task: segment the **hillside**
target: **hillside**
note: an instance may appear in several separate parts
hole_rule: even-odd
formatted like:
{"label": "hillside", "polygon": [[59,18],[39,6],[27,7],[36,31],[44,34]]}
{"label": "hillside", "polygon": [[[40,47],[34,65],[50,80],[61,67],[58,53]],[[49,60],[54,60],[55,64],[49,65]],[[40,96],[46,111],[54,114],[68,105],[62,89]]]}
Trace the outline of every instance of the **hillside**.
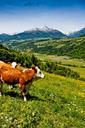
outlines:
{"label": "hillside", "polygon": [[65,56],[69,56],[75,58],[85,59],[85,37],[81,37],[79,38],[69,38],[57,40],[58,39],[50,39],[34,40],[29,40],[13,41],[3,42],[4,45],[10,48],[21,50],[25,50],[26,51],[28,49],[38,53],[45,54],[54,55],[63,56],[61,55]]}

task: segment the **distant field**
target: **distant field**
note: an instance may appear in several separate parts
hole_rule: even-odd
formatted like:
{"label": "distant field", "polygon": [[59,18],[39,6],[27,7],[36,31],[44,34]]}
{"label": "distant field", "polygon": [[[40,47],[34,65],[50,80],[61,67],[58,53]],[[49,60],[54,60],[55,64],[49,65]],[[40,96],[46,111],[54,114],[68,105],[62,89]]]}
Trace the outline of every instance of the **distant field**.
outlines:
{"label": "distant field", "polygon": [[21,98],[19,94],[19,90],[15,88],[11,91],[8,90],[7,85],[4,86],[4,96],[2,97],[0,97],[0,127],[3,128],[12,128],[10,127],[17,128],[27,128],[25,127],[34,128],[84,128],[85,126],[85,82],[79,81],[80,80],[75,80],[68,78],[62,77],[57,75],[45,73],[45,79],[41,79],[37,81],[35,81],[31,87],[29,92],[31,96],[31,97],[28,101],[24,102],[22,98]]}
{"label": "distant field", "polygon": [[57,39],[50,39],[46,40],[48,39],[44,40],[46,39],[36,40],[22,40],[8,41],[2,42],[4,45],[10,48],[21,50],[23,51],[24,49],[24,51],[28,50],[28,49],[33,51],[34,52],[43,54],[52,55],[65,56],[69,56],[73,58],[85,59],[85,37],[80,37],[78,38],[69,38],[59,39],[61,40]]}
{"label": "distant field", "polygon": [[51,62],[49,61],[53,62],[57,62],[58,64],[59,65],[67,67],[79,73],[81,78],[83,78],[85,81],[85,61],[81,59],[71,59],[71,58],[67,56],[63,56],[49,55],[35,53],[36,56],[43,61],[47,61]]}

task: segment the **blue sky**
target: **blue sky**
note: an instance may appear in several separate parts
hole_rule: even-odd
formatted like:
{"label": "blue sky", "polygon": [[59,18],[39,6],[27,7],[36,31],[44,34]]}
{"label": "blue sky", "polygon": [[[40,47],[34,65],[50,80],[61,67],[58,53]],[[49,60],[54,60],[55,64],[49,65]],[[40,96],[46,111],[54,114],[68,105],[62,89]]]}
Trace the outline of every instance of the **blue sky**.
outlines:
{"label": "blue sky", "polygon": [[0,0],[0,33],[13,33],[20,32],[38,27],[39,28],[43,28],[41,27],[47,26],[51,28],[55,28],[65,33],[70,33],[68,32],[76,31],[84,27],[85,27],[85,0]]}

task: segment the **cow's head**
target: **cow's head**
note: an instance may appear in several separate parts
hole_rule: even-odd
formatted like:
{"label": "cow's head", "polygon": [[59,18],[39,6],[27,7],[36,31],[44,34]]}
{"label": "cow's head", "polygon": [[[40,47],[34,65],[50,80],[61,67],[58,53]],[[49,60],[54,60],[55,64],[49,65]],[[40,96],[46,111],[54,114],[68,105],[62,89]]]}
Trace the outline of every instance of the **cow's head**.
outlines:
{"label": "cow's head", "polygon": [[17,64],[16,62],[12,62],[11,65],[13,68],[16,68]]}
{"label": "cow's head", "polygon": [[39,66],[34,66],[36,67],[32,67],[36,70],[36,77],[44,78],[45,76],[38,67]]}

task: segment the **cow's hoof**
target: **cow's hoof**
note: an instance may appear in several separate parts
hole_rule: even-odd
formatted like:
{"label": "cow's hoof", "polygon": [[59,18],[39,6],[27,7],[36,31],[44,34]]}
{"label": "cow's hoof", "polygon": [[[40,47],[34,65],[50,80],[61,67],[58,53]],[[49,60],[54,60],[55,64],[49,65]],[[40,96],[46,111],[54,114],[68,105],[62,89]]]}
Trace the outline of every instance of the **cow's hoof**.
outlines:
{"label": "cow's hoof", "polygon": [[24,101],[27,101],[26,97],[24,95]]}

